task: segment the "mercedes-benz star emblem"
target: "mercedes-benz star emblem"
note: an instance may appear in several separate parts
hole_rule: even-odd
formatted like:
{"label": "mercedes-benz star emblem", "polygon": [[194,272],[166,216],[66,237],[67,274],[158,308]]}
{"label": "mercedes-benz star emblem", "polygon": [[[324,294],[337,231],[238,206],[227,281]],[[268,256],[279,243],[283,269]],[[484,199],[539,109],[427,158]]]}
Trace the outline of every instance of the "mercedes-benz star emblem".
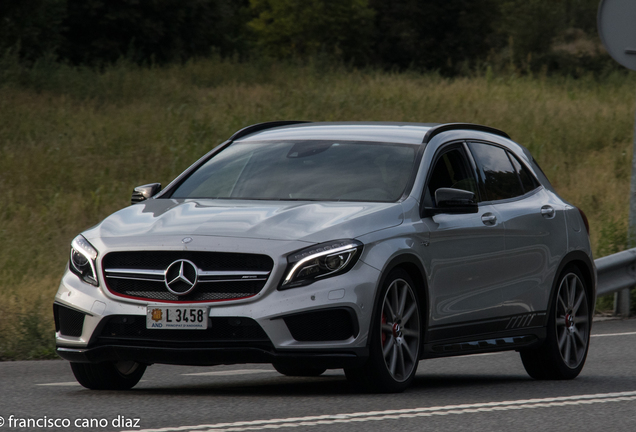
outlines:
{"label": "mercedes-benz star emblem", "polygon": [[185,295],[192,291],[197,283],[198,275],[198,271],[196,265],[190,261],[186,260],[176,260],[167,269],[165,273],[165,284],[168,290],[172,293],[179,296]]}

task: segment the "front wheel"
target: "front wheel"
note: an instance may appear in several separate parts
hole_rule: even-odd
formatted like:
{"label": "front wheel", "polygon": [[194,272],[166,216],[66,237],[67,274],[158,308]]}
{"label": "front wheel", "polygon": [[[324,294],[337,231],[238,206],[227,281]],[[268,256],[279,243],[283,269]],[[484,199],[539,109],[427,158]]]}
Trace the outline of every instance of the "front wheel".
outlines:
{"label": "front wheel", "polygon": [[405,390],[413,380],[416,372],[419,360],[421,329],[420,307],[414,283],[406,271],[397,268],[389,274],[380,294],[369,333],[370,341],[370,357],[364,367],[352,369],[345,369],[347,378],[367,390],[386,393],[401,392]]}
{"label": "front wheel", "polygon": [[77,381],[83,386],[89,389],[96,390],[127,390],[135,386],[141,379],[147,366],[133,361],[121,361],[119,362],[89,363],[75,363],[71,362],[71,368]]}
{"label": "front wheel", "polygon": [[572,379],[579,375],[584,365],[588,351],[591,323],[591,311],[585,281],[579,269],[575,267],[568,267],[563,272],[558,282],[555,297],[548,315],[547,336],[543,345],[536,349],[521,351],[521,359],[526,370],[532,378],[545,380]]}

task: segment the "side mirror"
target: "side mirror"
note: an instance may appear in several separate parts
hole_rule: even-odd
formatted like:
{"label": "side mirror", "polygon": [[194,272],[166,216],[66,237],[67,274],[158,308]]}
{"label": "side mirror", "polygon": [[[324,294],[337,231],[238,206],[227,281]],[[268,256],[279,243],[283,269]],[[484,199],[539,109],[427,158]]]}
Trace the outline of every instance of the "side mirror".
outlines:
{"label": "side mirror", "polygon": [[435,191],[435,200],[437,204],[437,207],[431,208],[426,208],[426,213],[429,215],[444,213],[451,214],[459,214],[478,213],[478,205],[474,200],[475,194],[471,192],[463,190],[450,188],[440,188]]}
{"label": "side mirror", "polygon": [[161,183],[152,183],[145,185],[139,186],[134,188],[131,199],[131,204],[135,204],[148,199],[157,194],[161,189]]}

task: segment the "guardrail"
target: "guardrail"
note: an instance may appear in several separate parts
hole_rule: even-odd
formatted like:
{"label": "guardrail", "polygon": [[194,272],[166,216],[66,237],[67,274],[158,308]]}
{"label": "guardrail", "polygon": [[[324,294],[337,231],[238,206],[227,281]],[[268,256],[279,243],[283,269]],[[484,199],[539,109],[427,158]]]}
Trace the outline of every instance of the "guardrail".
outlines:
{"label": "guardrail", "polygon": [[630,289],[636,286],[636,248],[627,250],[595,260],[598,278],[597,283],[597,297],[614,293],[618,293],[615,298],[614,309],[614,313],[624,317],[628,317],[630,313]]}
{"label": "guardrail", "polygon": [[597,295],[600,296],[614,293],[636,286],[636,248],[634,248],[601,258],[595,260],[598,275],[597,286]]}

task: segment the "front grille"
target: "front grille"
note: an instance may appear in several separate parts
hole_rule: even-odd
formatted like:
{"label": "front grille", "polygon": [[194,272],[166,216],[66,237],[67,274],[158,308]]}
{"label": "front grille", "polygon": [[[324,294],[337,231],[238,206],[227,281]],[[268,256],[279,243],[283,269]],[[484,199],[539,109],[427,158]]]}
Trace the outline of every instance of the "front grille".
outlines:
{"label": "front grille", "polygon": [[357,336],[358,332],[356,316],[354,311],[348,308],[335,308],[291,315],[283,318],[293,338],[298,341],[336,341],[345,340]]}
{"label": "front grille", "polygon": [[266,281],[225,282],[219,283],[199,283],[191,293],[184,295],[178,296],[168,291],[163,280],[158,282],[111,278],[107,278],[108,286],[113,292],[133,297],[157,300],[180,302],[228,300],[247,297],[257,294],[263,287]]}
{"label": "front grille", "polygon": [[271,271],[273,264],[272,259],[267,255],[235,253],[190,251],[128,251],[124,252],[111,252],[104,257],[102,262],[105,269],[112,268],[145,269],[164,270],[172,263],[177,260],[183,259],[191,261],[200,269],[208,271]]}
{"label": "front grille", "polygon": [[75,337],[81,336],[85,317],[84,313],[65,307],[55,303],[53,306],[54,310],[54,316],[56,328],[56,331],[59,331],[61,335]]}
{"label": "front grille", "polygon": [[116,315],[105,318],[100,325],[94,339],[97,345],[122,344],[140,346],[181,346],[185,345],[189,347],[200,346],[213,346],[213,344],[238,342],[243,343],[248,342],[272,344],[266,334],[257,322],[250,318],[240,317],[210,317],[208,323],[208,330],[174,330],[152,329],[146,328],[146,316]]}
{"label": "front grille", "polygon": [[[238,299],[252,296],[260,292],[265,285],[273,266],[273,260],[266,255],[231,253],[187,251],[137,251],[133,252],[111,252],[104,257],[102,263],[108,288],[113,294],[141,299],[176,302],[216,301]],[[178,295],[168,290],[165,280],[166,269],[177,260],[188,260],[198,268],[198,280],[193,289],[184,295]],[[186,289],[172,290],[177,292],[182,291],[186,293]]]}

